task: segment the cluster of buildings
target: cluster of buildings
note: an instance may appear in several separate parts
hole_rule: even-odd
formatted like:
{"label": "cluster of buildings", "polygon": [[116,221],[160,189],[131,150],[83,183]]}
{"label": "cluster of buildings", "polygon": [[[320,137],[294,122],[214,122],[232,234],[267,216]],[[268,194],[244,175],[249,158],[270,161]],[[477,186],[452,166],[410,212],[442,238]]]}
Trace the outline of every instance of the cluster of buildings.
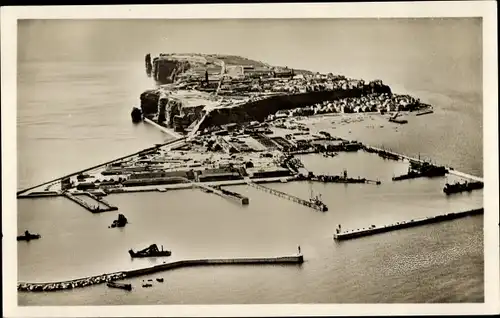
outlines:
{"label": "cluster of buildings", "polygon": [[284,118],[300,116],[308,116],[331,113],[354,113],[375,112],[386,113],[384,112],[407,111],[414,111],[419,109],[423,106],[418,99],[408,95],[386,94],[372,94],[359,97],[346,98],[330,101],[326,101],[309,106],[296,108],[288,110],[281,110],[274,114],[268,116],[268,120],[274,120]]}

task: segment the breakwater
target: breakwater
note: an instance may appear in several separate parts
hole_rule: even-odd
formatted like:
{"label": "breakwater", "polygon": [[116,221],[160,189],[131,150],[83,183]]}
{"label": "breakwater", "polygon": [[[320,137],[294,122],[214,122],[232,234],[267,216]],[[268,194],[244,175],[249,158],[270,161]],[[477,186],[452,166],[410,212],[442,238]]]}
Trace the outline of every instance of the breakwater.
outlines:
{"label": "breakwater", "polygon": [[144,122],[148,123],[157,128],[161,131],[177,139],[179,139],[183,138],[183,136],[173,130],[174,129],[167,128],[146,117],[144,118]]}
{"label": "breakwater", "polygon": [[204,259],[184,260],[167,263],[144,268],[101,275],[59,282],[41,283],[18,283],[16,288],[20,291],[31,292],[36,292],[53,291],[78,288],[140,276],[183,267],[229,265],[295,265],[304,263],[304,259],[302,254],[298,254],[291,256],[263,258],[237,258],[215,259]]}
{"label": "breakwater", "polygon": [[475,215],[479,215],[484,213],[484,208],[480,208],[461,212],[451,213],[431,217],[427,217],[419,219],[413,219],[409,221],[404,221],[393,224],[382,226],[378,226],[372,225],[368,228],[354,230],[343,232],[342,233],[339,227],[333,237],[336,240],[345,240],[363,237],[392,231],[402,229],[414,227],[422,225],[437,223]]}

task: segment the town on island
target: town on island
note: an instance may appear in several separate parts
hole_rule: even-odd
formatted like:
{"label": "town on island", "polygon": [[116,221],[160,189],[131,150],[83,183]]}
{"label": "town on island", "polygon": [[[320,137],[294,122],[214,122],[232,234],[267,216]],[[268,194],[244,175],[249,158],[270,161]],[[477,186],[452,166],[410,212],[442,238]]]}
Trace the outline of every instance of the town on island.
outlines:
{"label": "town on island", "polygon": [[[41,197],[63,196],[92,213],[101,213],[120,209],[103,198],[109,194],[154,191],[162,192],[193,188],[245,205],[250,204],[250,199],[242,194],[223,188],[232,185],[246,185],[321,212],[327,212],[329,208],[322,200],[321,194],[313,194],[308,198],[303,198],[271,188],[266,183],[287,182],[354,183],[379,186],[382,182],[361,176],[351,177],[346,169],[337,175],[320,174],[306,168],[296,154],[315,154],[333,159],[341,152],[368,152],[387,160],[404,161],[408,163],[407,173],[392,177],[392,183],[408,179],[437,177],[452,174],[464,180],[444,185],[442,191],[445,196],[483,188],[483,179],[457,171],[450,167],[365,144],[315,127],[314,122],[332,123],[332,118],[340,118],[342,123],[349,123],[354,113],[377,117],[396,126],[407,124],[412,116],[430,115],[434,112],[433,107],[412,96],[395,94],[382,80],[364,81],[330,73],[322,74],[304,70],[275,66],[238,56],[215,54],[192,54],[170,53],[152,57],[150,53],[145,56],[146,74],[156,82],[156,87],[145,91],[140,95],[140,105],[131,109],[131,121],[135,124],[150,124],[172,137],[166,142],[17,192],[18,199],[33,199]],[[110,287],[131,290],[131,285],[116,282],[134,276],[149,274],[183,266],[226,264],[301,264],[304,260],[299,245],[297,255],[268,258],[201,259],[177,261],[131,271],[118,272],[63,282],[39,283],[18,283],[18,291],[49,291],[88,286],[105,282]],[[483,213],[481,208],[383,225],[367,224],[366,228],[344,230],[340,224],[332,230],[333,240],[340,241]],[[129,251],[131,257],[168,257],[173,253],[154,244],[139,251]],[[32,234],[27,230],[17,241],[41,240],[43,233]],[[125,227],[129,223],[122,213],[109,227]],[[150,287],[151,283],[145,283],[143,287]]]}

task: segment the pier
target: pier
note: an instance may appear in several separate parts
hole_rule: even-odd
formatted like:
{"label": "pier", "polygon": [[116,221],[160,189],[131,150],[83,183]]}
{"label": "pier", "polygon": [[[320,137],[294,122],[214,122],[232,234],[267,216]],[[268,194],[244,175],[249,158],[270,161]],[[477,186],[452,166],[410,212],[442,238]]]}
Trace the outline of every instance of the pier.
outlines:
{"label": "pier", "polygon": [[[98,213],[102,212],[115,211],[119,208],[110,204],[106,201],[101,198],[99,198],[96,196],[87,192],[78,194],[72,194],[66,191],[63,195],[72,201],[76,203],[89,211],[93,213]],[[93,199],[106,207],[102,208],[98,205],[99,206],[93,206],[84,200],[78,197],[82,195],[86,195]]]}
{"label": "pier", "polygon": [[38,292],[64,290],[83,287],[136,277],[184,267],[203,266],[238,265],[299,265],[303,263],[304,259],[302,253],[290,256],[259,258],[237,258],[215,259],[203,259],[183,260],[132,270],[112,273],[59,282],[35,283],[18,283],[17,286],[18,291],[31,292]]}
{"label": "pier", "polygon": [[387,232],[429,224],[452,220],[469,216],[484,214],[484,208],[480,208],[461,212],[451,213],[431,217],[427,217],[419,219],[413,219],[409,221],[404,221],[393,224],[382,226],[378,226],[372,225],[368,228],[366,228],[342,232],[339,227],[333,237],[336,240],[345,240],[363,237]]}
{"label": "pier", "polygon": [[224,189],[220,188],[220,186],[210,186],[205,184],[197,183],[193,185],[203,190],[208,193],[213,193],[218,195],[224,198],[238,203],[242,205],[248,205],[249,201],[248,197],[246,197],[238,193],[234,192]]}
{"label": "pier", "polygon": [[[406,155],[386,150],[372,146],[364,145],[364,149],[369,152],[373,152],[378,154],[382,153],[383,154],[388,154],[390,157],[395,159],[396,157],[400,159],[405,159],[408,161],[412,162],[425,163],[426,161],[418,158],[414,158]],[[484,182],[483,178],[469,174],[463,172],[457,171],[450,167],[445,167],[448,174],[454,175],[462,178],[471,180],[475,181]]]}
{"label": "pier", "polygon": [[283,198],[287,199],[294,202],[305,206],[319,211],[326,212],[328,209],[326,205],[317,199],[315,200],[312,199],[308,201],[294,196],[277,190],[260,185],[250,181],[247,181],[247,184],[255,188],[274,195]]}

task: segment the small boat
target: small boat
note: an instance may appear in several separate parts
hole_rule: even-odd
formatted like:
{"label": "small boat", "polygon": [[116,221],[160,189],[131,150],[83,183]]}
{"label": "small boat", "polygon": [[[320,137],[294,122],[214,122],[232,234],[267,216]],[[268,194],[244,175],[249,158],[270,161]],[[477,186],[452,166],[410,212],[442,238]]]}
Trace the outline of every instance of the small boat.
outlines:
{"label": "small boat", "polygon": [[127,218],[122,214],[119,214],[117,220],[114,220],[110,227],[113,228],[120,227],[124,227],[128,222]]}
{"label": "small boat", "polygon": [[115,288],[127,290],[129,291],[132,290],[132,285],[130,284],[120,283],[111,281],[113,282],[107,282],[107,286],[111,288]]}
{"label": "small boat", "polygon": [[142,250],[135,252],[131,249],[129,251],[130,256],[133,258],[155,257],[164,257],[169,256],[171,255],[171,251],[165,250],[163,250],[163,245],[160,251],[155,243],[153,244],[148,247]]}
{"label": "small boat", "polygon": [[21,235],[17,236],[17,241],[28,241],[38,239],[42,238],[40,234],[33,234],[28,232],[30,231],[25,231],[24,235]]}
{"label": "small boat", "polygon": [[155,279],[159,282],[164,282],[164,278],[157,278]]}
{"label": "small boat", "polygon": [[141,286],[144,288],[148,288],[154,286],[152,284],[148,283],[144,284]]}

